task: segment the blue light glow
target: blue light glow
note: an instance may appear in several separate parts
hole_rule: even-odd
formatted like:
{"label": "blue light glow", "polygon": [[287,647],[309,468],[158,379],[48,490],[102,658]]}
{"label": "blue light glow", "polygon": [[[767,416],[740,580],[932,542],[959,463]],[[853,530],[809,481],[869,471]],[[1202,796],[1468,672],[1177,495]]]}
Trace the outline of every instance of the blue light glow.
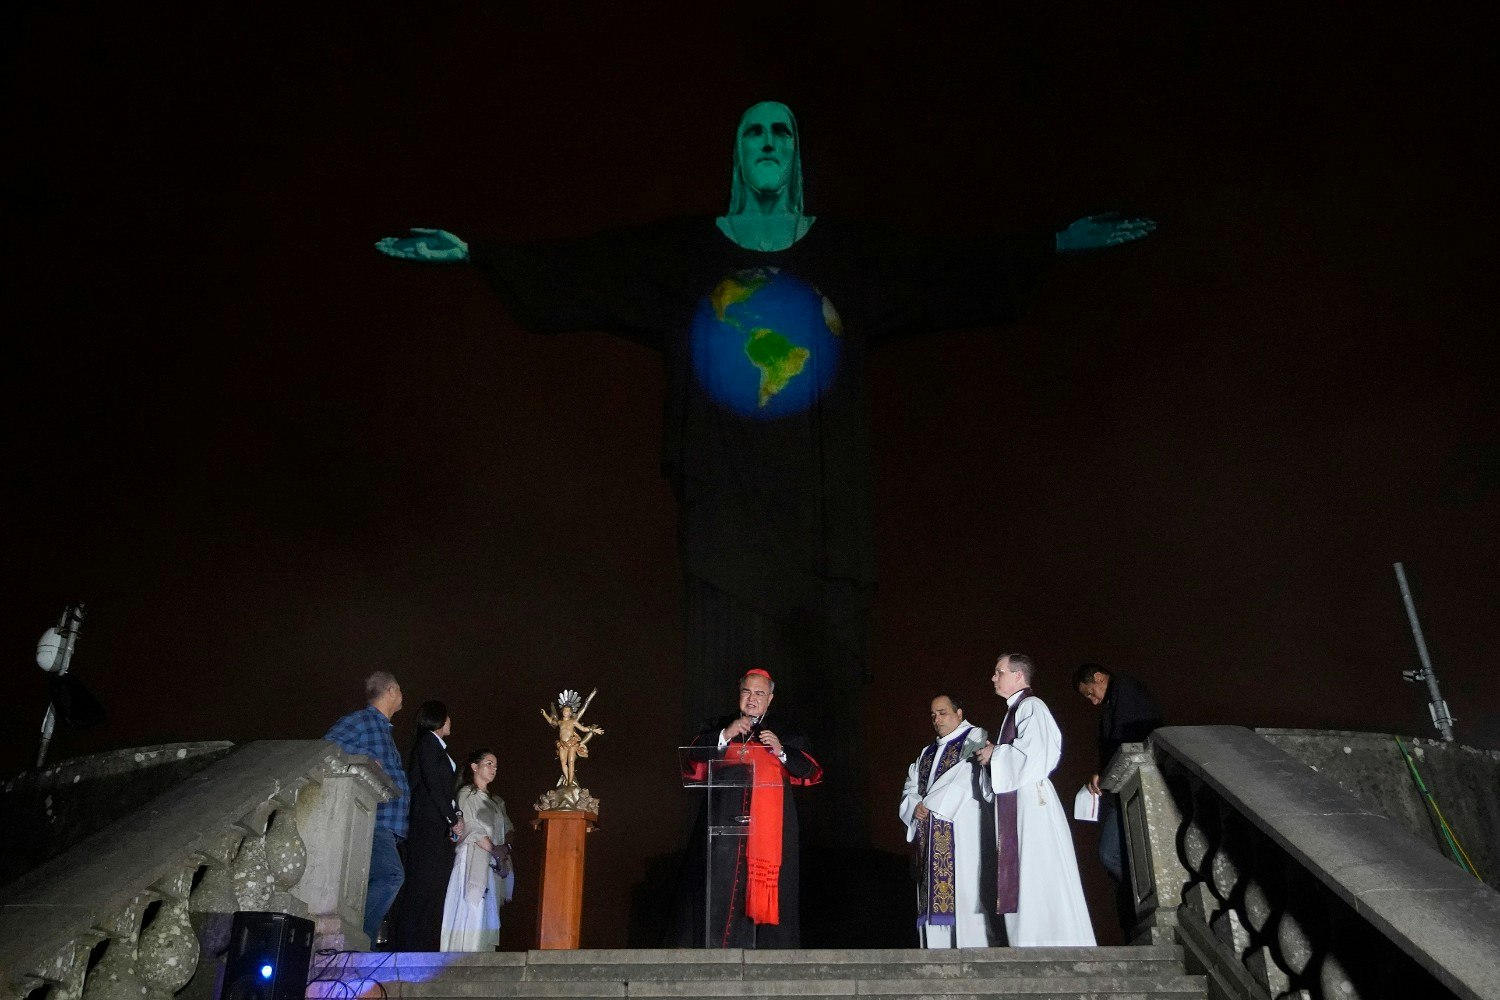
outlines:
{"label": "blue light glow", "polygon": [[269,964],[265,964],[260,967],[260,974],[263,979],[269,980],[272,976],[274,972],[273,966]]}

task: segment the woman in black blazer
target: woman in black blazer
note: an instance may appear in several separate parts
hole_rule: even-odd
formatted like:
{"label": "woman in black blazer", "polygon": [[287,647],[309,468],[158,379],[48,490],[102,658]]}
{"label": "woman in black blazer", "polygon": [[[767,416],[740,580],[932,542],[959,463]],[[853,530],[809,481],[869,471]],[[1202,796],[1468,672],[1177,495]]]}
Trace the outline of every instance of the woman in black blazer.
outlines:
{"label": "woman in black blazer", "polygon": [[395,919],[393,951],[440,951],[443,908],[454,857],[454,834],[460,815],[453,794],[457,769],[445,743],[452,726],[445,704],[436,700],[422,703],[416,715],[416,733],[405,765],[411,794],[409,835],[405,847],[405,880]]}

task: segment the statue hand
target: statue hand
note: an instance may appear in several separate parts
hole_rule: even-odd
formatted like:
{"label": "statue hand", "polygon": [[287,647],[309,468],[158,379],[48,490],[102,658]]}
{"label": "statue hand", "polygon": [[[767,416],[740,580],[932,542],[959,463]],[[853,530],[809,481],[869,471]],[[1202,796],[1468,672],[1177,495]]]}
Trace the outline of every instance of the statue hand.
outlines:
{"label": "statue hand", "polygon": [[1116,246],[1144,238],[1156,229],[1156,221],[1144,218],[1124,218],[1117,212],[1081,217],[1055,236],[1055,248],[1058,253],[1069,253]]}
{"label": "statue hand", "polygon": [[375,243],[376,249],[387,255],[402,259],[441,263],[466,261],[469,256],[468,244],[457,236],[444,230],[427,228],[412,228],[410,237],[385,237]]}

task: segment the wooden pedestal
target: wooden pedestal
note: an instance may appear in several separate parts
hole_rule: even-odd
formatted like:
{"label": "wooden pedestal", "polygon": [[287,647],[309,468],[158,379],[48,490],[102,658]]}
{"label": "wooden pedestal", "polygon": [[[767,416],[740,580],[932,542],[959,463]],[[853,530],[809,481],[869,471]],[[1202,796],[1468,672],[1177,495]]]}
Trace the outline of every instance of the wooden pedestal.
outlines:
{"label": "wooden pedestal", "polygon": [[545,826],[544,860],[538,921],[538,949],[577,949],[579,944],[585,865],[585,834],[597,827],[597,814],[573,810],[539,810],[533,828]]}

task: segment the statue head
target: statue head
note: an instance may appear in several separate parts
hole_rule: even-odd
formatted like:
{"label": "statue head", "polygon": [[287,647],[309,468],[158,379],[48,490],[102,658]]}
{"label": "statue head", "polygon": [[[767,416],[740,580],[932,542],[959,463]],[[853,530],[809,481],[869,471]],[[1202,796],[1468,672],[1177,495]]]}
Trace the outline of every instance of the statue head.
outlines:
{"label": "statue head", "polygon": [[795,117],[787,106],[779,102],[767,101],[754,104],[743,113],[736,131],[733,158],[732,187],[729,215],[739,214],[751,200],[779,199],[782,210],[798,215],[803,214],[803,199],[799,136]]}

